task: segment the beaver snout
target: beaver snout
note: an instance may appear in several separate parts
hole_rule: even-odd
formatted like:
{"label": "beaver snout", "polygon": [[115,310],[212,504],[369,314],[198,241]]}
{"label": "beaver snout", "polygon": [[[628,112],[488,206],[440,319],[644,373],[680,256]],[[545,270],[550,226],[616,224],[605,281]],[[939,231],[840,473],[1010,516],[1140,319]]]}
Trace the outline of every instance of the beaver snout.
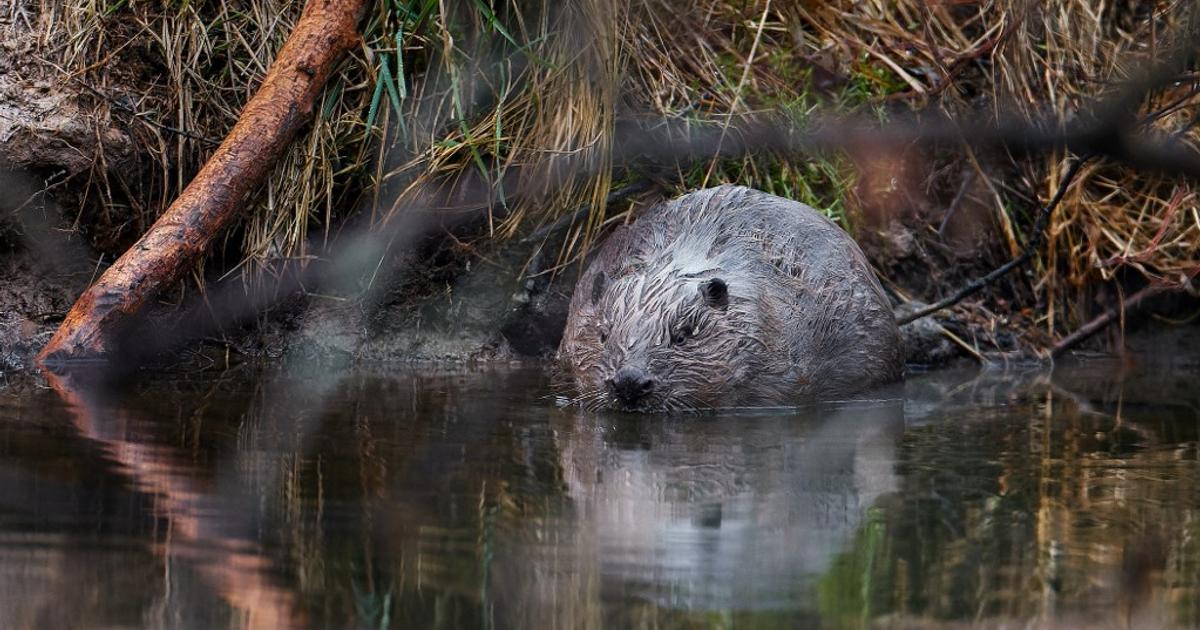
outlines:
{"label": "beaver snout", "polygon": [[643,370],[635,367],[625,366],[618,370],[614,376],[606,381],[609,388],[620,402],[629,407],[635,406],[639,401],[647,396],[654,390],[655,384],[654,380]]}

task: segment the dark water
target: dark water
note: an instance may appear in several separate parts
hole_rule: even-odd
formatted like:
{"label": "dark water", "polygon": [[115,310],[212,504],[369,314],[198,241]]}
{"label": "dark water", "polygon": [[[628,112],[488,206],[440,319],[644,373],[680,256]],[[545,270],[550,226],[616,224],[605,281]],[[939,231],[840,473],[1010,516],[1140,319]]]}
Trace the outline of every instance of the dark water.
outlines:
{"label": "dark water", "polygon": [[914,376],[892,397],[794,410],[762,410],[677,419],[586,415],[556,408],[538,371],[237,371],[147,375],[138,385],[114,390],[75,379],[54,389],[25,383],[0,389],[0,623],[4,628],[115,627],[679,628],[906,627],[1132,627],[1187,626],[1200,622],[1200,368],[1186,362],[1138,368],[1109,362],[1046,371],[962,370]]}

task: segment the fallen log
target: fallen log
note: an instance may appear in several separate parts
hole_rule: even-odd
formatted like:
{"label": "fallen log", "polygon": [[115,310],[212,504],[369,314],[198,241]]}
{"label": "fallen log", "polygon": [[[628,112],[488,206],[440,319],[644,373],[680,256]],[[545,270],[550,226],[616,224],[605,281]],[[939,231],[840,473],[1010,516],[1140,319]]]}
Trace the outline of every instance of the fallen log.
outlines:
{"label": "fallen log", "polygon": [[149,299],[177,282],[204,254],[213,238],[236,217],[248,195],[260,185],[299,130],[311,120],[316,100],[337,62],[358,40],[357,25],[365,10],[366,0],[308,0],[293,31],[278,54],[259,89],[244,108],[237,123],[188,186],[152,227],[80,296],[37,359],[43,365],[103,359],[111,355],[123,327]]}

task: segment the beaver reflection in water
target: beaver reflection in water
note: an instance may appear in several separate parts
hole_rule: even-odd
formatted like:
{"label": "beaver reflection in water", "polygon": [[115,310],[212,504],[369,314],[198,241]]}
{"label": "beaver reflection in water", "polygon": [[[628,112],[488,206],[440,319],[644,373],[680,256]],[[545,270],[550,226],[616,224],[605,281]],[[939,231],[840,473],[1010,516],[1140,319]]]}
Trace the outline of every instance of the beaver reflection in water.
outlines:
{"label": "beaver reflection in water", "polygon": [[610,408],[631,411],[682,411],[734,406],[786,404],[842,396],[900,378],[903,368],[902,342],[887,299],[857,244],[829,219],[804,204],[740,186],[723,186],[695,192],[656,206],[633,223],[618,229],[604,244],[577,283],[558,357],[561,374],[574,392],[573,400],[590,409]]}

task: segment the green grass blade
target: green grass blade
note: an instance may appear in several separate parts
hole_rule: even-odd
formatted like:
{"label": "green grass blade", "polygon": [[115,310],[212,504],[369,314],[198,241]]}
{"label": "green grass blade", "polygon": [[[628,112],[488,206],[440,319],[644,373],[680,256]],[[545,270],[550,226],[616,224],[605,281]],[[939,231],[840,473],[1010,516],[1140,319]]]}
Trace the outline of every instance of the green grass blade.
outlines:
{"label": "green grass blade", "polygon": [[402,99],[393,80],[388,62],[386,56],[381,56],[381,61],[380,76],[382,77],[383,83],[388,93],[390,100],[397,115],[400,115]]}
{"label": "green grass blade", "polygon": [[500,34],[514,46],[519,49],[523,48],[511,35],[499,20],[498,18],[484,0],[474,0],[477,7],[487,20],[493,29]]}
{"label": "green grass blade", "polygon": [[403,99],[407,98],[407,89],[404,77],[403,50],[403,31],[397,31],[395,36],[397,69],[396,74],[396,82],[400,98]]}
{"label": "green grass blade", "polygon": [[366,123],[367,128],[373,128],[378,109],[378,107],[383,93],[384,85],[383,81],[377,78],[376,85],[369,108]]}

